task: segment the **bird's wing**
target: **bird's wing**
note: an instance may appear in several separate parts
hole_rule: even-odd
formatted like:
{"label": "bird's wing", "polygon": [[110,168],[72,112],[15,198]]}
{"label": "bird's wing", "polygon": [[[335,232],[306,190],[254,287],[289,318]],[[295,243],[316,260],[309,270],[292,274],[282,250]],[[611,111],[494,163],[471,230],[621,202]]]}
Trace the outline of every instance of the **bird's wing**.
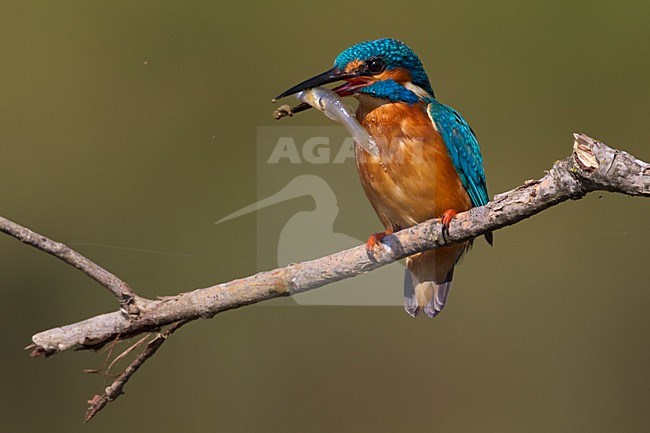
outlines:
{"label": "bird's wing", "polygon": [[471,128],[458,112],[453,109],[434,100],[427,106],[428,113],[436,129],[441,135],[446,145],[455,168],[465,189],[469,195],[473,206],[481,206],[487,204],[489,200],[487,191],[483,160],[478,142]]}

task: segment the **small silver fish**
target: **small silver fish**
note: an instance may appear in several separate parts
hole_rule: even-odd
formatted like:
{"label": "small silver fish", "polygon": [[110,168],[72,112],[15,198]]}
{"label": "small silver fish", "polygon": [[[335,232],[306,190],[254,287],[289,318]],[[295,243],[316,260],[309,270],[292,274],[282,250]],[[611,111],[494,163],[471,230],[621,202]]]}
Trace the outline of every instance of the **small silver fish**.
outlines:
{"label": "small silver fish", "polygon": [[377,144],[362,125],[357,120],[354,114],[351,110],[334,91],[323,87],[316,87],[297,93],[296,98],[323,112],[329,118],[342,124],[348,130],[356,144],[375,157],[379,156],[379,150]]}

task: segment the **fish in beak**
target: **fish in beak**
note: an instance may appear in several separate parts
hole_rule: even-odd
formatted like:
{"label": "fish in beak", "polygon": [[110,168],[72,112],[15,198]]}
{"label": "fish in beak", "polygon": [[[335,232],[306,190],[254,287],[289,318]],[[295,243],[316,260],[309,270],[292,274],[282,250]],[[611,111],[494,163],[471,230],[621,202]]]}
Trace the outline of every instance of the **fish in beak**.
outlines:
{"label": "fish in beak", "polygon": [[[304,81],[292,87],[275,97],[273,101],[298,93],[302,91],[339,81],[344,81],[346,82],[332,89],[335,92],[341,97],[350,96],[356,93],[357,89],[370,85],[373,81],[365,74],[361,71],[349,72],[342,71],[335,67]],[[302,103],[291,109],[291,114],[307,110],[312,107],[306,103]]]}

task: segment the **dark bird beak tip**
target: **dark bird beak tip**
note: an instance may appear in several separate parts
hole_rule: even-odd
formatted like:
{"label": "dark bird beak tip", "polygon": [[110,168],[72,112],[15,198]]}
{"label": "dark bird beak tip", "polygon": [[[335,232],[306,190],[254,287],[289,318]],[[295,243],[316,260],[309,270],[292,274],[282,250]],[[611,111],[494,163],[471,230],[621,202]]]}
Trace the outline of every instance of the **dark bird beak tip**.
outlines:
{"label": "dark bird beak tip", "polygon": [[353,73],[345,73],[336,68],[331,69],[326,71],[302,82],[297,85],[292,87],[274,98],[276,100],[289,96],[304,90],[346,79],[356,75]]}

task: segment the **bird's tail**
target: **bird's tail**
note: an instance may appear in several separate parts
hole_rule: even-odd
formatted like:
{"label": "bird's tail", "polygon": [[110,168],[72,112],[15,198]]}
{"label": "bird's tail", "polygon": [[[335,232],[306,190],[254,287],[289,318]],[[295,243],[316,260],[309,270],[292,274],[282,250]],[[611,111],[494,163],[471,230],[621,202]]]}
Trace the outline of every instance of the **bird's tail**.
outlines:
{"label": "bird's tail", "polygon": [[454,266],[464,251],[465,245],[455,245],[421,253],[407,258],[404,282],[404,307],[407,313],[415,318],[422,310],[425,315],[432,318],[439,314],[446,305],[452,281]]}

